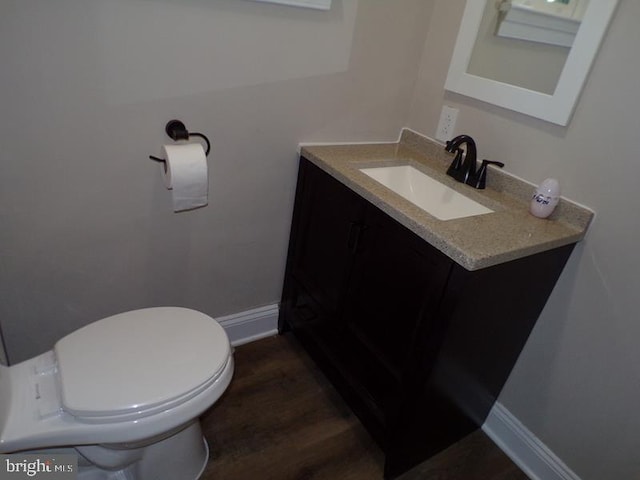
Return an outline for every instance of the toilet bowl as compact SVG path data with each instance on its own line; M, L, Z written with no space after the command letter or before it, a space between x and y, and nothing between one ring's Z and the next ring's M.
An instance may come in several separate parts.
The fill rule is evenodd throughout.
M231 381L234 366L231 347L224 329L211 317L190 309L175 307L155 307L127 312L98 320L60 339L50 351L10 367L0 366L0 453L62 451L77 453L80 465L78 478L84 480L153 480L198 479L208 460L208 448L200 429L199 416L221 396Z

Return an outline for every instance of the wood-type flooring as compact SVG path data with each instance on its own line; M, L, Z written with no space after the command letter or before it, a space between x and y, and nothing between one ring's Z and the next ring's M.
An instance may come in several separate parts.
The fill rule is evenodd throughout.
M383 454L337 393L294 339L288 334L264 339L238 347L234 354L236 365L232 383L221 399L202 417L203 430L210 447L210 459L201 480L382 480ZM529 479L480 431L478 431L401 476L398 480L525 480Z

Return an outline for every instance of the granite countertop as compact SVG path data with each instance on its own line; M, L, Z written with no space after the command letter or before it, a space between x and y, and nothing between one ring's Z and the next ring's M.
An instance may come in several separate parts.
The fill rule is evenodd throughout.
M580 241L584 236L594 212L563 197L552 215L546 219L540 219L528 214L529 202L535 186L495 168L488 172L486 189L478 190L455 181L445 173L453 157L442 146L405 128L398 143L376 144L303 146L300 154L359 194L466 269L476 270ZM448 220L439 220L361 172L360 168L394 165L410 165L494 211L487 214Z

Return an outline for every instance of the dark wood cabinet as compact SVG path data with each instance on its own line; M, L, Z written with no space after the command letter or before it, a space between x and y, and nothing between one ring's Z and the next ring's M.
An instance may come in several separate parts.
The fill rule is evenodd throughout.
M470 433L484 423L573 248L573 244L477 271L469 272L312 163L301 159L279 324L280 331L292 330L385 452L385 478L393 478Z

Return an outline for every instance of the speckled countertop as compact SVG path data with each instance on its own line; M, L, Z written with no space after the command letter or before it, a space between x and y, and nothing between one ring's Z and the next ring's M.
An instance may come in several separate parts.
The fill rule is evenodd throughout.
M583 239L594 212L563 198L550 218L541 220L529 214L528 205L535 186L491 167L488 173L486 190L478 190L457 182L444 174L453 157L444 151L443 147L409 130L403 130L400 141L396 143L383 144L319 146L305 146L300 149L302 155L376 206L468 270L476 270L579 241ZM439 181L493 210L493 213L450 220L439 220L361 172L360 168L394 165L411 165Z

